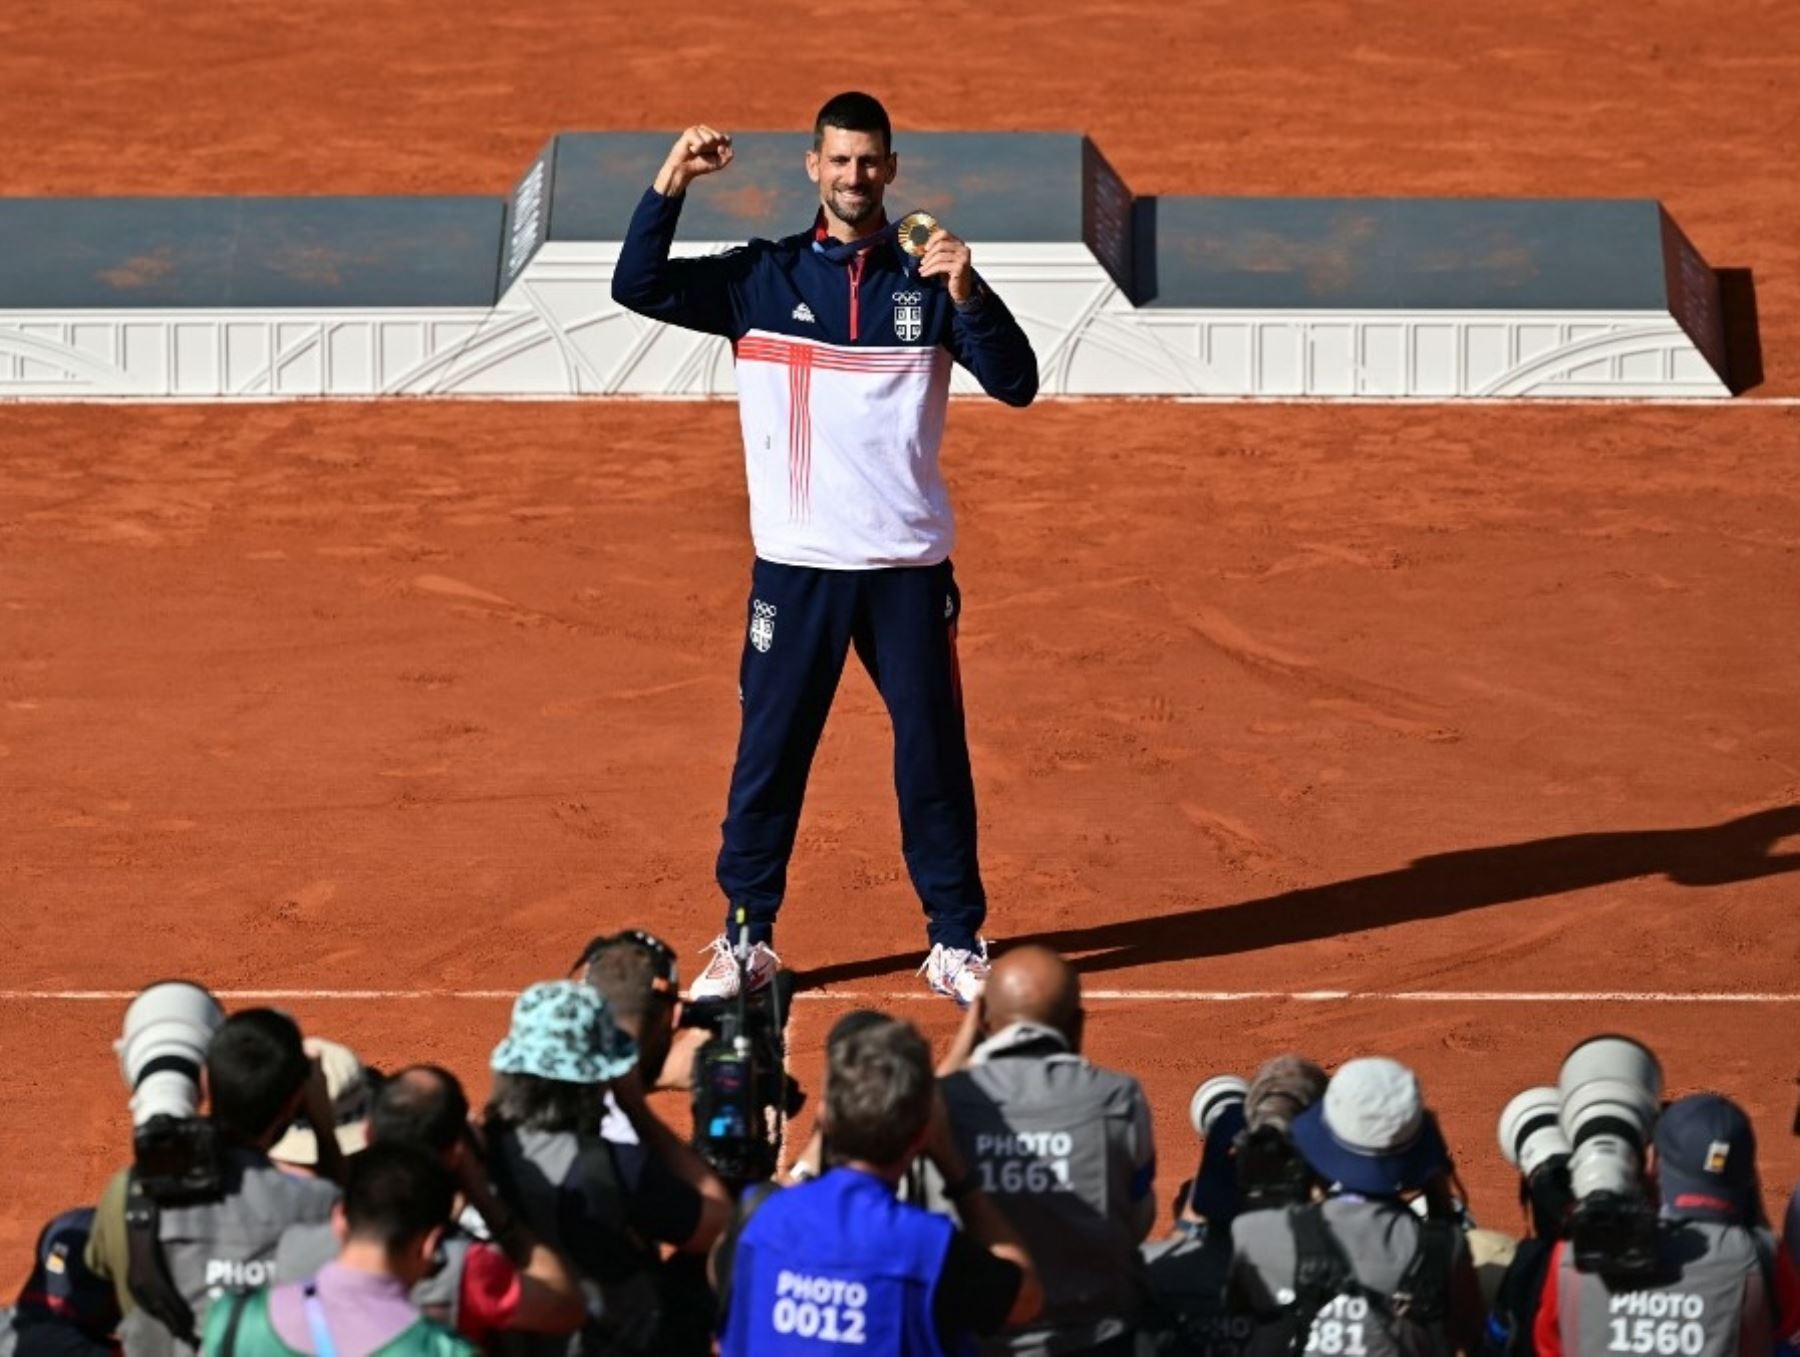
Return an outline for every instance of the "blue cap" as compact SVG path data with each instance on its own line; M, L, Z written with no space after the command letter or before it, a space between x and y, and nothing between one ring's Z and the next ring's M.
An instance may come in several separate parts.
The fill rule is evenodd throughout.
M13 1320L18 1357L47 1357L51 1354L67 1354L76 1357L117 1351L109 1340L121 1317L114 1285L89 1271L83 1258L96 1213L91 1207L65 1211L46 1225L37 1242L34 1268L22 1291Z
M1721 1095L1703 1092L1676 1100L1663 1111L1654 1132L1658 1178L1664 1210L1679 1216L1699 1216L1745 1221L1753 1218L1757 1188L1755 1135L1748 1117L1735 1103Z

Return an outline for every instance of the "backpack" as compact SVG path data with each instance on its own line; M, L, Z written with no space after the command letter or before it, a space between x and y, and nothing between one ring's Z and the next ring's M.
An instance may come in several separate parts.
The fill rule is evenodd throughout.
M1457 1226L1453 1222L1431 1219L1421 1222L1417 1247L1392 1294L1382 1294L1362 1285L1324 1217L1322 1202L1289 1208L1287 1215L1295 1246L1295 1299L1278 1313L1289 1329L1288 1350L1297 1354L1306 1352L1312 1343L1315 1320L1339 1297L1359 1298L1392 1332L1405 1325L1423 1328L1442 1323L1448 1315Z

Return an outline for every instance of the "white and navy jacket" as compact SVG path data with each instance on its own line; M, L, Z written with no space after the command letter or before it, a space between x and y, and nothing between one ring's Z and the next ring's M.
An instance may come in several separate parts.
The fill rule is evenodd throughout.
M684 198L649 189L634 212L612 279L613 300L645 317L728 338L733 343L754 543L759 558L827 570L936 565L952 552L955 524L938 462L953 358L969 369L988 394L1015 407L1030 404L1038 389L1036 358L1024 333L1000 299L981 285L973 302L956 308L940 279L920 279L888 229L856 242L832 242L821 225L778 241L756 240L720 255L671 261L668 256Z

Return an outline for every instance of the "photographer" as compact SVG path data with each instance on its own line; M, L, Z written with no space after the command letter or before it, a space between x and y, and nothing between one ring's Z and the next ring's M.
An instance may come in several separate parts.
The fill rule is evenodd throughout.
M1250 1351L1261 1353L1307 1352L1377 1357L1474 1351L1480 1339L1484 1309L1462 1232L1447 1216L1451 1204L1445 1181L1450 1169L1447 1149L1410 1070L1390 1059L1353 1059L1336 1072L1321 1101L1304 1110L1292 1123L1292 1141L1319 1182L1329 1185L1322 1200L1241 1215L1233 1222L1232 1296L1255 1320ZM1411 1203L1422 1194L1430 1205L1430 1218L1420 1219Z
M1039 1269L1048 1303L1028 1327L1008 1330L985 1345L989 1351L1025 1354L1129 1353L1148 1287L1138 1246L1153 1223L1155 1158L1149 1107L1137 1079L1090 1064L1080 1053L1085 1019L1077 972L1052 950L1021 945L995 960L983 993L970 1005L956 1049L967 1056L940 1067L940 1089L959 1152L989 1199L1020 1236ZM928 1180L933 1209L950 1211L941 1183Z
M671 1170L673 1134L645 1103L640 1110L656 1123L651 1136L645 1135L609 1090L601 1135L610 1147L627 1199L630 1222L641 1235L676 1247L679 1251L664 1260L656 1273L660 1297L659 1349L666 1354L709 1354L717 1323L716 1302L706 1275L705 1255L729 1222L734 1204L724 1183L703 1164L686 1163L683 1174ZM639 1058L636 1074L641 1085L689 1087L695 1050L707 1040L706 1030L676 1027L679 988L676 960L668 946L647 933L632 930L591 941L579 963L587 983L605 998L619 1028L637 1043ZM674 1146L686 1160L696 1153L678 1142ZM663 1141L661 1154L651 1147Z
M608 1091L601 1135L611 1147L628 1198L631 1223L642 1235L690 1253L705 1254L723 1231L731 1217L732 1200L724 1185L640 1097L635 1118L614 1089ZM636 1044L638 1060L634 1075L637 1089L665 1086L661 1081L678 1036L683 1039L680 1086L685 1087L693 1048L706 1034L676 1027L678 983L671 949L650 935L636 930L591 941L582 958L585 982L604 998L617 1027Z
M358 1154L350 1166L343 1200L334 1213L333 1227L342 1245L335 1259L310 1278L223 1298L210 1312L203 1332L207 1357L403 1357L473 1357L473 1346L421 1314L409 1294L433 1271L454 1200L455 1184L448 1170L433 1157L409 1146L379 1145Z
M192 1352L209 1304L223 1291L267 1285L275 1280L273 1256L282 1233L292 1224L329 1219L345 1166L335 1136L335 1118L322 1073L304 1051L300 1030L290 1017L273 1009L250 1009L226 1018L206 1048L205 1067L210 1104L207 1122L216 1137L215 1179L204 1192L160 1201L145 1189L141 1163L114 1176L102 1196L86 1258L91 1271L115 1284L124 1315L119 1332L127 1357L161 1357ZM318 1135L318 1179L295 1177L277 1169L266 1153L300 1114Z
M1490 1308L1482 1349L1490 1357L1537 1357L1534 1334L1540 1298L1557 1242L1566 1235L1574 1204L1569 1167L1571 1147L1560 1125L1560 1095L1554 1087L1537 1087L1517 1094L1501 1113L1498 1131L1502 1152L1519 1172L1519 1198L1530 1225L1528 1236L1520 1240Z
M1599 1357L1603 1354L1677 1354L1681 1357L1762 1357L1800 1333L1800 1282L1790 1261L1780 1258L1763 1221L1753 1128L1742 1110L1717 1094L1696 1094L1670 1104L1656 1121L1649 1177L1661 1196L1650 1264L1625 1276L1578 1269L1575 1241L1558 1242L1542 1295L1534 1338L1539 1357Z
M699 1158L650 1112L637 1068L637 1046L614 1023L606 999L583 982L555 981L530 986L515 1003L510 1034L496 1047L490 1064L496 1076L486 1114L490 1167L498 1193L534 1233L567 1258L598 1295L583 1345L613 1352L654 1351L660 1346L659 1254L655 1239L634 1223L634 1196L615 1147L599 1134L608 1091L658 1167L706 1197L720 1190ZM562 1351L564 1345L543 1343L533 1349ZM692 1244L693 1234L672 1244Z
M1200 1086L1190 1103L1190 1118L1202 1141L1202 1155L1193 1179L1184 1185L1175 1206L1175 1219L1169 1237L1143 1246L1151 1298L1139 1330L1139 1357L1174 1357L1178 1354L1202 1354L1206 1357L1238 1357L1247 1347L1252 1325L1247 1317L1229 1313L1226 1294L1232 1250L1230 1227L1239 1210L1242 1195L1237 1178L1236 1145L1246 1128L1244 1080L1229 1075L1215 1077Z
M580 1327L587 1313L584 1298L572 1272L555 1250L542 1243L493 1193L483 1157L468 1122L469 1107L461 1085L452 1074L434 1065L406 1068L383 1083L369 1110L367 1131L371 1144L406 1146L428 1154L452 1172L466 1205L478 1216L488 1238L476 1238L456 1223L445 1229L440 1245L442 1266L415 1286L411 1297L422 1313L480 1346L498 1332L566 1333ZM288 1282L309 1278L338 1255L339 1241L330 1224L292 1226L283 1236L276 1254L277 1274Z
M986 1196L955 1144L934 1080L928 1046L910 1023L857 1011L839 1020L829 1038L822 1124L828 1169L822 1176L757 1198L740 1227L723 1242L715 1259L726 1316L719 1346L724 1357L817 1351L819 1342L854 1345L867 1357L961 1350L969 1336L1029 1322L1043 1301L1030 1256L1009 1224ZM896 1187L921 1152L933 1161L965 1223L960 1233L946 1217L898 1201Z

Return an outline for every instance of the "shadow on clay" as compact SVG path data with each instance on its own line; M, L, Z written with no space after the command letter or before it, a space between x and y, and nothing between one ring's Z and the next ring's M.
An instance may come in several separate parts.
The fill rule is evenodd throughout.
M1800 870L1800 851L1774 852L1781 839L1800 834L1800 805L1788 805L1704 827L1578 834L1435 854L1398 869L1235 903L1020 937L1008 941L1040 943L1069 956L1078 970L1087 973L1249 952L1566 893L1640 877L1661 876L1688 887L1719 886ZM801 988L813 989L891 974L918 965L917 951L823 966L800 974Z

